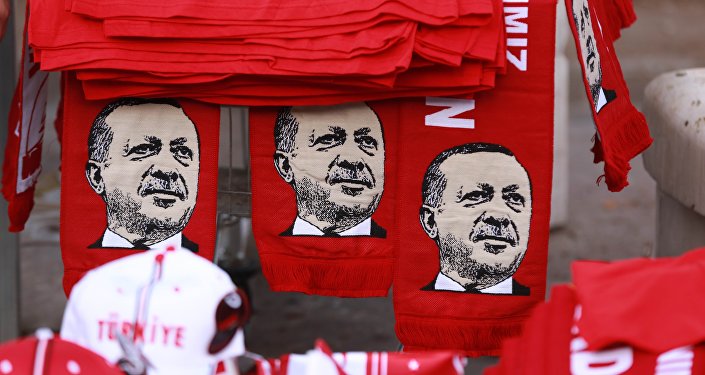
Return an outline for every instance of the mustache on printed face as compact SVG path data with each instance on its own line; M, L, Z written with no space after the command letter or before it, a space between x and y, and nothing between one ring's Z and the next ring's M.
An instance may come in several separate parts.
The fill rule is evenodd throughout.
M489 215L485 211L476 221L470 236L470 240L475 243L486 240L492 240L504 242L513 247L517 245L519 238L516 226L513 221L505 217L499 218ZM494 245L485 243L485 251L495 254L501 253L506 247L506 245Z
M356 162L350 162L346 160L339 161L337 157L329 166L329 172L326 178L326 182L332 186L338 184L354 185L352 186L347 186L343 189L346 194L354 196L360 194L365 187L369 189L373 188L376 182L370 167L365 163L360 161Z
M142 176L142 180L137 191L140 196L145 197L149 195L160 194L173 196L182 201L186 200L188 196L188 190L184 178L180 173L173 171L164 171L150 167Z

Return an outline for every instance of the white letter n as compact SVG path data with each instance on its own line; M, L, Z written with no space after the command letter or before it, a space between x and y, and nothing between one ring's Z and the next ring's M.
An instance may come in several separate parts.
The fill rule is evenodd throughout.
M455 128L474 129L474 119L454 118L454 117L465 112L475 109L475 101L470 99L444 98L440 97L426 97L426 106L449 107L439 111L425 116L425 125L429 126L448 127Z

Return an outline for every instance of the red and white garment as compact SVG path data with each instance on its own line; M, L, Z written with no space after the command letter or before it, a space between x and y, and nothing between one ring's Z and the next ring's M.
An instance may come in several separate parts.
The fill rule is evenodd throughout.
M137 365L145 365L148 375L181 373L198 374L213 374L218 361L244 354L244 341L242 327L250 312L245 295L232 282L226 273L210 262L185 249L171 249L145 252L122 258L92 270L74 287L68 301L62 322L61 337L97 352L113 363L127 358Z
M20 66L21 73L14 94L7 123L7 142L5 148L5 155L2 168L2 194L8 202L9 230L13 232L22 231L34 204L34 191L41 169L42 144L45 124L47 101L48 80L49 76L47 72L40 70L39 64L33 62L33 55L34 51L27 43L27 24L26 22L23 37L22 59Z

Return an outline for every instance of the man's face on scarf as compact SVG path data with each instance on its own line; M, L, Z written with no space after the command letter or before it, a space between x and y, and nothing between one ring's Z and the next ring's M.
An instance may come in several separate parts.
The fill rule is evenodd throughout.
M583 57L583 63L585 68L586 76L592 95L594 102L597 103L597 97L601 88L602 76L600 57L596 44L595 36L587 0L573 0L573 15L576 25L580 42L581 53Z
M161 241L183 230L193 212L196 202L200 158L197 132L194 125L181 109L165 104L142 104L140 105L118 107L105 120L112 130L113 138L100 173L105 187L104 199L107 207L109 228L120 235L125 231L138 237L146 245Z
M298 122L298 131L295 137L295 146L288 159L293 175L293 187L297 195L297 203L300 216L321 229L338 232L351 228L371 216L380 201L384 186L384 168L385 146L381 123L374 112L365 103L356 103L335 106L315 107L292 107L292 114Z
M440 169L447 180L440 204L435 210L434 220L437 227L437 242L440 248L441 272L467 288L484 289L509 278L517 269L527 250L532 206L530 183L527 173L514 157L496 152L476 152L478 153L452 155L440 165Z

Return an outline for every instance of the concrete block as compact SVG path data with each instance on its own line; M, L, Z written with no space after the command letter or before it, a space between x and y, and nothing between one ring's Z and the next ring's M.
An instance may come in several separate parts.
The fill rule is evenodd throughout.
M699 68L666 73L651 81L646 88L644 110L654 142L652 146L644 153L644 162L646 169L657 182L659 193L659 206L656 241L656 256L677 255L686 250L699 246L705 246L705 68Z

